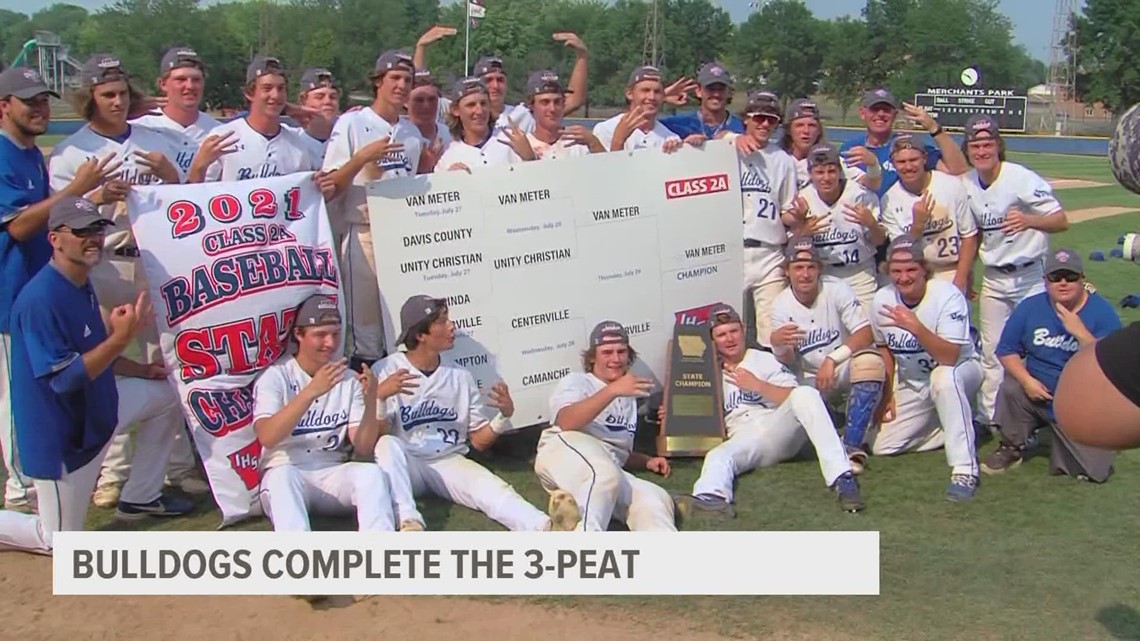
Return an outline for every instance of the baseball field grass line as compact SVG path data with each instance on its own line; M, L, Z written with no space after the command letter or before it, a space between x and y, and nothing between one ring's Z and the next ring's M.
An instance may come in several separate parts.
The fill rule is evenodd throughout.
M1066 214L1071 223L1079 223L1100 218L1118 215L1139 209L1138 207L1119 207L1110 206L1106 207L1095 207L1071 211L1067 211Z
M1087 188L1092 187L1102 187L1107 186L1106 183L1077 179L1070 179L1062 178L1060 179L1049 179L1048 181L1054 190Z
M1025 165L1045 177L1051 179L1078 179L1115 185L1116 181L1112 173L1110 164L1106 157L1091 156L1070 156L1050 154L1009 152L1006 157L1009 161Z

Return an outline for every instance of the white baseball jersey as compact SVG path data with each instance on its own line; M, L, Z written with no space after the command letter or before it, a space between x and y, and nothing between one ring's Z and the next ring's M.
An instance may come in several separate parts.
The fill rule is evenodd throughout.
M504 110L494 124L495 133L499 133L510 126L511 119L519 129L524 133L529 133L533 131L535 126L535 121L531 112L527 105L521 103L517 105L505 105Z
M403 116L394 124L385 120L369 106L340 115L327 142L322 168L326 172L335 171L347 163L356 152L371 143L385 137L390 137L392 143L403 144L403 151L387 153L377 164L384 172L380 179L388 179L401 176L414 175L417 171L423 144L418 128ZM372 179L362 170L354 178L351 185L337 201L336 206L347 223L369 225L366 186Z
M781 292L774 301L771 312L771 327L774 331L785 325L794 324L805 333L804 339L796 348L805 373L814 375L830 353L841 346L852 335L869 324L867 313L853 289L840 279L830 276L822 276L819 293L812 307L807 307L797 299L790 287Z
M783 246L787 240L787 231L780 217L782 212L792 207L797 194L795 165L793 157L775 144L769 144L765 148L741 158L739 162L740 168L743 214L744 238L776 246Z
M1010 208L1017 208L1027 214L1045 216L1059 211L1063 208L1054 196L1052 186L1036 173L1016 163L1002 161L997 179L987 187L982 186L976 169L971 169L964 177L971 212L982 234L979 250L981 260L985 266L1018 266L1038 259L1048 251L1048 234L1032 228L1009 236L1001 230L1001 226Z
M925 246L924 255L928 264L937 268L945 268L957 264L960 251L960 239L977 235L977 226L971 214L964 184L960 178L936 170L930 172L931 180L928 189L934 199L934 209L927 221L923 233ZM881 220L890 239L909 233L913 220L913 207L922 197L907 190L900 179L883 195L881 203Z
M634 130L624 143L623 149L627 150L648 149L660 149L668 139L681 140L678 136L655 119L653 126L649 131ZM614 135L619 122L624 114L620 114L595 125L592 131L606 150L610 150Z
M262 454L262 468L267 469L286 464L309 470L324 468L346 462L350 457L351 443L348 436L350 427L358 426L364 417L364 401L362 387L351 372L346 372L344 378L310 406L288 436L276 446L265 449ZM288 356L269 366L256 380L253 391L254 420L271 417L287 406L311 382L312 377L304 371L294 357Z
M829 219L827 228L813 235L814 244L823 263L832 267L863 266L873 270L876 250L870 239L870 231L860 223L847 221L847 206L863 205L869 208L877 221L881 216L879 198L854 180L847 180L839 199L830 206L821 198L816 188L811 184L799 193L808 203L809 213L816 217Z
M183 174L188 173L194 157L205 138L216 128L224 124L204 112L199 112L197 120L191 125L184 127L164 113L160 113L156 115L145 115L133 120L132 124L141 125L171 136L178 150L175 162Z
M464 455L469 451L468 436L470 432L487 428L490 418L480 396L480 392L472 373L442 358L437 369L428 376L411 364L404 352L397 352L374 364L372 369L380 382L400 369L404 369L414 376L413 380L418 386L412 394L400 394L385 401L384 411L390 426L389 432L400 438L409 453L424 459L435 459L454 454Z
M561 138L557 140L552 144L544 142L535 137L532 133L526 134L538 160L554 160L560 158L589 155L591 152L588 146L581 144L573 144L566 140Z
M325 154L328 141L326 140L323 141L316 138L304 130L298 130L302 141L307 145L309 152L312 158L316 159L318 166L322 164Z
M904 305L894 285L889 285L879 290L874 297L870 317L874 339L877 345L888 347L896 362L898 383L917 389L929 385L930 373L938 364L912 333L898 327L886 325L889 320L880 313L886 305ZM961 347L956 365L974 358L974 348L969 331L969 310L967 300L960 290L951 283L936 279L927 280L927 290L921 302L911 309L922 324L940 337Z
M436 128L435 139L439 140L444 150L449 146L453 139L449 129L443 121L436 121ZM420 134L422 148L429 148L434 141L434 139L428 139L421 131Z
M207 168L205 178L206 182L249 180L287 175L293 173L315 171L320 168L320 159L313 156L310 144L304 140L304 134L297 129L281 126L278 133L270 138L252 128L244 117L216 128L211 135L225 136L230 131L235 133L236 152L224 155Z
M436 164L434 171L438 172L449 171L453 164L462 164L473 171L486 167L525 162L507 143L504 135L495 133L480 146L471 145L459 140L453 140L447 147Z
M637 408L636 399L629 397L617 397L602 412L586 425L577 431L591 435L609 445L619 464L624 465L632 449L637 426ZM555 434L562 431L554 421L561 409L595 395L608 385L592 373L580 372L572 372L561 379L552 395L549 405L551 427L547 429Z
M87 124L54 148L48 160L52 192L62 190L73 180L80 165L90 159L100 160L111 154L115 154L115 162L122 161L118 177L133 185L161 184L161 180L152 174L150 170L139 164L134 152L160 152L178 167L177 161L178 149L170 136L139 125L131 125L126 135L118 138L109 138L95 132ZM100 213L117 224L105 237L104 247L111 249L133 248L137 246L132 233L124 202L100 206ZM185 173L180 170L180 180L185 180Z
M793 373L769 352L755 349L747 349L741 362L737 367L747 370L763 381L781 387L795 387L799 384ZM779 404L756 393L745 391L734 385L726 375L722 375L723 393L723 410L727 421L733 421L749 410L760 409L772 410L778 408Z
M810 170L808 166L808 157L797 158L793 157L796 166L797 186L801 192L811 185L811 179ZM849 181L857 181L865 172L854 166L849 166L845 163L841 163L845 177Z

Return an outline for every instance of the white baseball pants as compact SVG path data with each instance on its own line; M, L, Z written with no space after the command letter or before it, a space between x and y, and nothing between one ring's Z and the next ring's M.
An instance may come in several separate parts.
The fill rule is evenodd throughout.
M626 472L604 442L590 435L576 431L554 433L546 429L540 438L534 468L544 488L550 493L559 489L571 493L578 505L581 517L576 531L607 531L612 517L624 522L631 531L676 531L673 499L666 490L657 485Z
M705 494L719 496L729 502L733 502L733 482L738 475L754 469L771 466L795 458L810 440L816 451L825 483L829 488L842 474L852 471L845 449L819 392L812 387L800 386L795 388L781 406L772 410L751 410L733 418L727 423L728 439L710 451L705 457L701 473L692 490L694 496Z
M15 429L11 401L10 367L9 362L11 358L11 337L7 334L0 334L0 449L3 455L6 472L6 480L4 490L4 502L6 506L26 505L35 498L35 487L32 480L23 474L19 461L17 445L15 441Z
M771 308L775 299L787 286L782 247L745 247L743 251L744 291L751 294L754 303L756 335L757 342L766 347L771 347L770 337L772 330L770 320ZM753 319L745 319L746 323Z
M458 454L449 455L438 459L424 459L407 453L402 442L396 437L385 435L380 438L375 449L376 462L387 477L399 524L412 519L424 524L423 518L415 505L414 496L430 493L468 508L479 511L513 531L540 531L549 529L550 518L525 500L506 482L478 463Z
M920 452L945 447L947 462L954 474L979 475L976 451L977 444L973 425L970 401L977 393L983 377L981 364L975 358L955 366L937 366L930 373L930 385L914 388L894 383L895 419L880 426L872 425L868 430L867 440L874 455L890 455L911 452Z
M275 531L311 531L309 513L341 517L356 513L359 531L395 531L393 505L385 474L374 463L350 462L321 469L305 470L289 464L272 467L263 473L260 488L261 504Z
M345 303L348 316L349 334L347 344L348 355L377 360L385 353L381 305L370 225L366 224L350 223L341 245L340 266L346 299Z
M996 399L1004 376L1004 369L996 355L996 348L1005 325L1017 304L1029 296L1045 291L1043 268L1039 262L1035 262L1030 266L1008 274L989 267L985 270L979 295L980 331L984 377L978 397L977 414L980 421L987 424L993 422Z
M824 266L823 274L833 276L842 280L854 291L859 301L865 310L870 310L873 298L879 287L873 265L862 266L854 265L842 267Z
M147 504L161 496L165 463L169 456L174 433L182 424L181 405L171 386L164 381L116 377L119 399L117 433L138 422L137 462L122 492L122 501ZM107 449L107 445L97 456L80 469L64 473L60 480L34 480L38 499L38 516L11 511L0 511L0 549L15 549L51 554L54 533L61 531L81 531L84 527L92 494Z

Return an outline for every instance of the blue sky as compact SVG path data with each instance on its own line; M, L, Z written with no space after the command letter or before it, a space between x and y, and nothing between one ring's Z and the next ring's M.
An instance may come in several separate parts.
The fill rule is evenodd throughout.
M1026 47L1031 55L1048 62L1054 3L1049 0L999 0L1000 9L1013 21L1015 39ZM858 15L865 4L864 0L806 0L806 4L821 18L830 18L842 15ZM31 13L53 4L58 0L0 0L0 8ZM745 20L750 11L749 0L712 0L716 3L726 7L737 21ZM90 9L97 9L112 3L108 0L71 0L68 2Z

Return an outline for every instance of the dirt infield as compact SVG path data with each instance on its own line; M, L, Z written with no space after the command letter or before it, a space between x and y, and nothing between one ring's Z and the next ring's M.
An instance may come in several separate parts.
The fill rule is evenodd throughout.
M1108 186L1108 183L1099 182L1079 179L1050 179L1049 182L1054 189L1072 189L1098 187Z
M1070 222L1077 223L1121 214L1136 210L1136 208L1109 206L1107 207L1100 207L1090 208L1066 212Z

